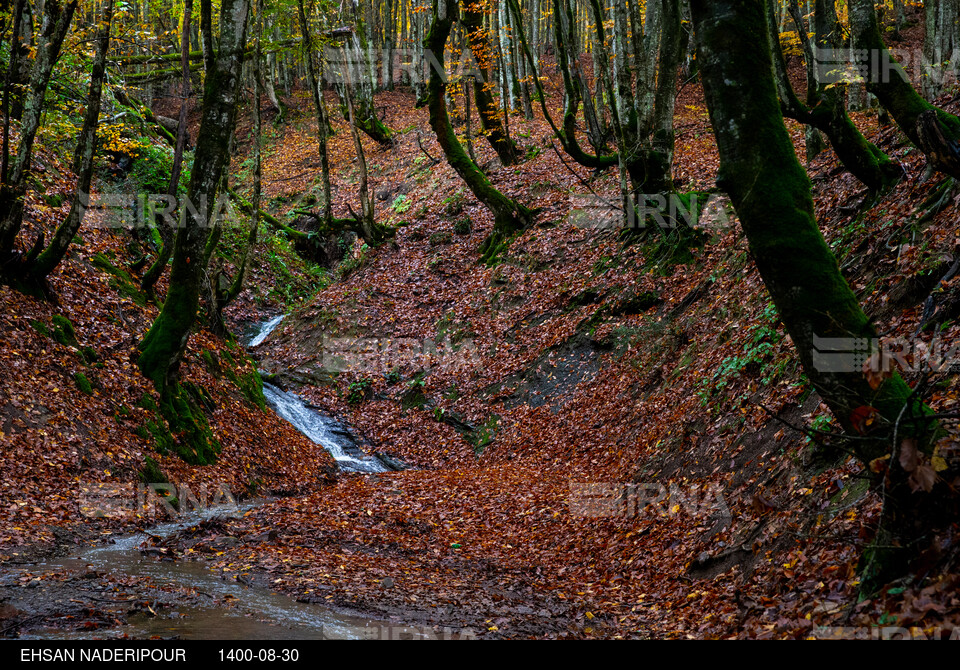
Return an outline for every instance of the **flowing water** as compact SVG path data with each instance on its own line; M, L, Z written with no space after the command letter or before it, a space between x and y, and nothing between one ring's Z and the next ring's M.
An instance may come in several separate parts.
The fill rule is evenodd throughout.
M191 588L225 602L236 603L228 607L185 607L175 613L163 613L159 616L131 615L127 626L66 634L63 630L35 630L22 634L21 639L87 639L174 637L181 639L268 640L320 639L360 639L396 637L396 631L402 629L400 637L424 637L424 631L391 623L342 614L320 605L301 603L266 589L223 578L200 562L184 560L159 560L140 551L142 544L150 539L146 533L137 533L117 539L113 544L83 550L70 558L56 559L30 567L30 571L92 570L141 578L145 581ZM365 454L347 430L335 420L311 409L295 394L264 383L264 396L276 413L330 453L343 471L377 473L389 470L379 459ZM162 539L217 514L236 512L237 508L222 510L209 508L181 517L176 521L151 527L148 535ZM260 326L247 345L251 348L262 343L284 318L279 316ZM246 504L247 510L256 504Z

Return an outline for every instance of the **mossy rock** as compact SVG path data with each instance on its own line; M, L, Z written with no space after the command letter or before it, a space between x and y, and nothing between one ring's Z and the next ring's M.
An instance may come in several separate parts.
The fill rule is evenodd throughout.
M79 372L74 374L73 379L78 389L86 395L93 395L93 387L89 379L82 373Z
M79 345L74 327L71 321L61 315L55 315L51 318L54 329L51 334L54 340L63 345L79 349Z
M469 235L472 231L473 227L472 222L469 218L464 217L455 222L453 229L455 234L462 235Z
M104 254L98 252L92 259L93 266L105 272L111 276L110 286L121 295L129 299L139 306L144 307L148 304L145 294L140 289L138 283L135 282L130 273L114 265L108 257Z

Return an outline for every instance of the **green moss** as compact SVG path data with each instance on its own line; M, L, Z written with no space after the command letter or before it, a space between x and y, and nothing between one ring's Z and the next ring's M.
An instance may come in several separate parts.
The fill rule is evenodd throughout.
M174 439L172 449L184 461L193 465L206 465L214 463L222 447L212 433L204 410L211 411L215 408L212 399L207 391L193 383L185 383L178 385L168 385L161 396L160 413L166 421L170 434Z
M454 232L459 235L469 235L472 231L472 222L469 218L465 217L460 219L454 223Z
M201 354L201 358L210 374L219 379L223 376L223 371L216 353L209 350L204 350Z
M127 271L119 268L112 264L110 259L104 254L98 253L93 258L91 262L98 269L111 275L110 286L124 297L126 297L141 307L145 307L147 303L146 297L132 277Z
M224 351L221 354L224 363L230 363L226 365L217 360L215 352L204 351L201 355L212 374L219 377L224 375L237 387L248 401L262 410L266 410L266 402L263 392L263 379L255 368L248 372L238 373L235 368L239 365L230 352Z
M154 459L148 456L144 459L144 463L139 473L139 477L140 481L147 484L156 483L169 483L168 479Z
M76 337L76 333L72 323L67 318L60 315L54 315L52 319L52 323L54 327L52 334L53 339L61 344L75 348L79 348L79 344Z
M79 372L74 374L73 379L78 389L86 395L93 395L93 388L91 383L87 377L82 373Z
M51 338L52 336L50 331L48 327L44 323L37 320L30 320L30 324L40 335L44 337Z

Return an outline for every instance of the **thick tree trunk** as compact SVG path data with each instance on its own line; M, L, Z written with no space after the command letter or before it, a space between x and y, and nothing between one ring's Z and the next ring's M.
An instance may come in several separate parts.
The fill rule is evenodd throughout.
M18 277L22 260L14 250L16 239L21 228L26 190L26 178L30 170L33 146L40 124L46 91L77 4L77 0L61 5L58 0L46 0L43 25L38 37L29 90L26 97L20 132L20 140L17 153L4 181L0 186L0 277Z
M890 433L893 426L899 426L899 435L914 434L926 445L923 417L927 410L897 373L873 388L856 362L846 371L829 371L814 358L818 338L841 338L840 342L862 339L870 347L877 335L842 276L817 226L808 178L796 159L791 140L784 127L771 74L773 65L768 41L755 38L765 30L765 0L691 0L705 94L721 158L718 186L730 194L757 266L784 325L796 345L806 375L846 431L865 432L857 419L876 410L880 439L856 441L855 451L865 464L891 454ZM895 443L890 464L892 487L887 488L886 519L900 519L906 509L933 499L911 497L896 453L901 445ZM901 542L901 548L915 550L916 534L903 524L893 524L891 534L877 539L881 543L891 539ZM890 576L890 565L902 567L903 550L884 553L870 578ZM870 562L880 554L870 553Z
M497 256L510 236L530 223L532 219L532 212L522 205L505 196L497 190L464 151L454 131L446 109L446 84L444 74L433 69L430 74L428 89L428 106L431 124L446 158L478 199L493 213L495 221L494 230L482 247L483 260L489 261ZM456 4L450 0L434 0L431 25L424 42L425 51L434 54L439 62L444 62L446 43L456 16Z
M218 188L229 160L229 143L235 121L248 13L250 8L249 0L221 0L220 41L212 72L208 73L205 83L202 116L188 196L196 211L188 207L175 241L169 292L159 316L140 346L139 368L161 390L176 383L178 367L197 315L201 280L206 269L200 261L203 257L213 217L219 215Z

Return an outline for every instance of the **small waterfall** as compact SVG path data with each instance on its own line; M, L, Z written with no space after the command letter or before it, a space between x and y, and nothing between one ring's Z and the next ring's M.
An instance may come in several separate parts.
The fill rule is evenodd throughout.
M257 332L249 342L247 346L251 348L255 347L263 343L265 340L282 321L285 317L285 315L280 315L262 324Z
M265 398L277 415L286 420L312 441L327 450L344 471L371 473L385 472L389 470L379 459L365 454L358 448L349 434L338 422L311 409L294 393L285 391L265 382L263 388Z

